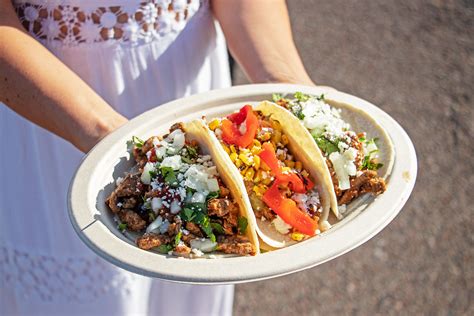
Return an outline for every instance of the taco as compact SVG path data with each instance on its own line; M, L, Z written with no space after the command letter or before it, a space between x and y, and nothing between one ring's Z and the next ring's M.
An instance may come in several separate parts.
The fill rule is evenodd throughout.
M281 248L309 238L318 234L325 230L327 226L319 221L321 214L331 207L331 189L324 185L330 178L325 180L320 168L315 166L303 153L300 149L305 140L293 133L287 121L274 119L272 115L267 115L258 110L254 110L250 105L245 105L241 110L222 119L212 119L207 126L201 121L202 127L207 129L209 137L216 143L215 149L224 157L229 170L238 181L243 196L250 213L255 215L257 232L262 241L261 245L262 249ZM312 139L307 139L306 143L311 143Z
M287 117L289 111L294 116L289 120L294 124L300 123L306 130L314 141L312 146L306 146L302 149L310 156L319 158L318 149L322 154L325 161L324 165L326 172L330 174L332 186L339 208L332 208L337 218L341 217L338 210L344 211L347 205L359 197L367 193L378 195L383 193L386 189L386 179L390 173L393 162L393 146L387 133L366 113L350 105L339 103L333 100L325 99L324 95L312 96L301 93L295 93L293 98L285 98L280 95L273 95L274 103L266 102L264 106L265 111Z
M145 141L133 137L133 153L138 171L127 174L124 178L117 181L117 186L107 199L106 203L119 222L119 230L135 233L137 247L146 250L157 250L162 253L188 257L199 257L209 253L221 253L239 255L254 255L260 252L253 214L249 217L248 211L238 193L235 182L226 172L207 138L201 136L202 130L191 123L186 125L179 123L172 126L169 133L162 137L154 136Z

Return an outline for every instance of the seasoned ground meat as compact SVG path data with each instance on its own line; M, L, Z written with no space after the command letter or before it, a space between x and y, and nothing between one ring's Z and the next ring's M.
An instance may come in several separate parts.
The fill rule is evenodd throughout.
M185 228L190 232L195 235L199 235L198 236L202 235L201 232L201 231L198 225L192 222L187 222Z
M120 197L128 197L133 196L138 197L142 194L143 194L146 188L146 186L141 182L140 177L141 177L140 173L136 173L134 174L130 174L125 177L116 189L115 191L117 196Z
M328 159L326 159L326 163L330 172L331 177L335 192L337 198L339 199L342 195L343 191L340 189L338 184L339 182L335 171L333 167L332 162Z
M164 235L159 235L152 233L147 233L142 236L138 238L136 242L138 247L142 249L148 250L155 247L159 247L160 245L169 243L171 240L168 236Z
M122 209L132 209L136 207L140 199L140 195L145 191L146 187L140 180L140 173L127 175L117 187L110 195L107 199L106 203L112 211L114 213L118 213Z
M132 209L137 206L138 202L138 199L135 197L132 197L128 198L124 198L122 202L122 208L127 209Z
M137 213L131 210L125 209L118 212L118 215L120 219L123 223L127 224L127 229L131 230L132 231L139 231L143 230L146 226L146 221L141 218Z
M219 186L219 196L222 198L228 197L230 193L230 190L223 186Z
M222 198L220 199L216 198L215 199L211 199L208 203L207 208L208 206L208 215L210 216L214 215L218 217L222 217L228 214L231 209L235 207L229 200L230 199Z
M176 130L178 129L182 129L180 130L185 131L184 126L185 125L181 122L179 122L174 124L173 124L170 129L170 133L171 133Z
M376 195L383 193L386 189L386 185L384 179L380 178L375 171L369 170L364 170L362 174L352 179L351 180L351 188L344 191L343 195L337 200L340 205L346 204L361 195L365 193L372 193Z
M174 254L175 253L179 255L186 255L190 253L191 252L191 248L187 246L183 243L178 245L177 245L174 250Z
M223 238L221 236L218 240L217 250L228 254L249 255L256 255L256 249L254 245L245 237L241 236L235 236L227 237Z
M133 155L137 163L140 170L143 168L147 161L147 158L146 153L154 147L153 140L156 137L152 137L145 141L143 145L139 148L135 146L133 150Z

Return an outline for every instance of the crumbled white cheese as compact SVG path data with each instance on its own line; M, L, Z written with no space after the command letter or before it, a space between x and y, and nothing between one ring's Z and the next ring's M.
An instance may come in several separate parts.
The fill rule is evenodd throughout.
M150 184L151 180L151 178L150 171L154 171L155 170L155 166L154 163L148 162L147 162L144 167L141 177L141 182L145 184Z
M157 197L153 197L151 201L151 205L152 209L155 213L162 208L162 199Z
M178 170L180 169L182 165L181 156L179 155L173 155L175 156L171 156L164 158L161 164L162 167L170 167L174 170Z
M343 152L342 154L338 152L334 152L329 155L329 158L333 165L339 183L339 187L342 191L350 188L350 176L356 176L357 170L355 163L354 163L358 153L356 149L351 147Z
M350 126L340 118L340 112L332 108L323 101L312 98L307 101L301 103L302 113L304 115L303 124L310 130L313 135L320 135L324 133L330 135L330 139L342 137L349 128Z
M280 216L277 215L275 219L272 222L272 223L277 231L282 234L288 234L290 229L293 227L282 220Z

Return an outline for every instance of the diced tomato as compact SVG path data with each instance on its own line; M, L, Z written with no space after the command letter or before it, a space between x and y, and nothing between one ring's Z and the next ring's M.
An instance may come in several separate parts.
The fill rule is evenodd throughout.
M151 162L157 162L157 158L155 148L152 148L151 150L151 154L149 159L147 159Z

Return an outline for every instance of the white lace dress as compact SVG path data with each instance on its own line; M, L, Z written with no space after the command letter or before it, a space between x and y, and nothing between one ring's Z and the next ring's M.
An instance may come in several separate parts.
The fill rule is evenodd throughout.
M115 267L97 256L80 241L73 230L68 218L66 207L66 195L69 182L83 155L70 144L20 117L4 105L0 103L0 143L2 147L0 155L0 314L49 315L130 315L134 314L191 315L220 315L232 313L233 286L197 286L173 284L139 276ZM52 0L14 0L14 6L25 28L82 78L119 112L130 118L167 101L207 90L231 86L224 37L214 21L207 2L195 0ZM53 68L50 76L56 75Z

